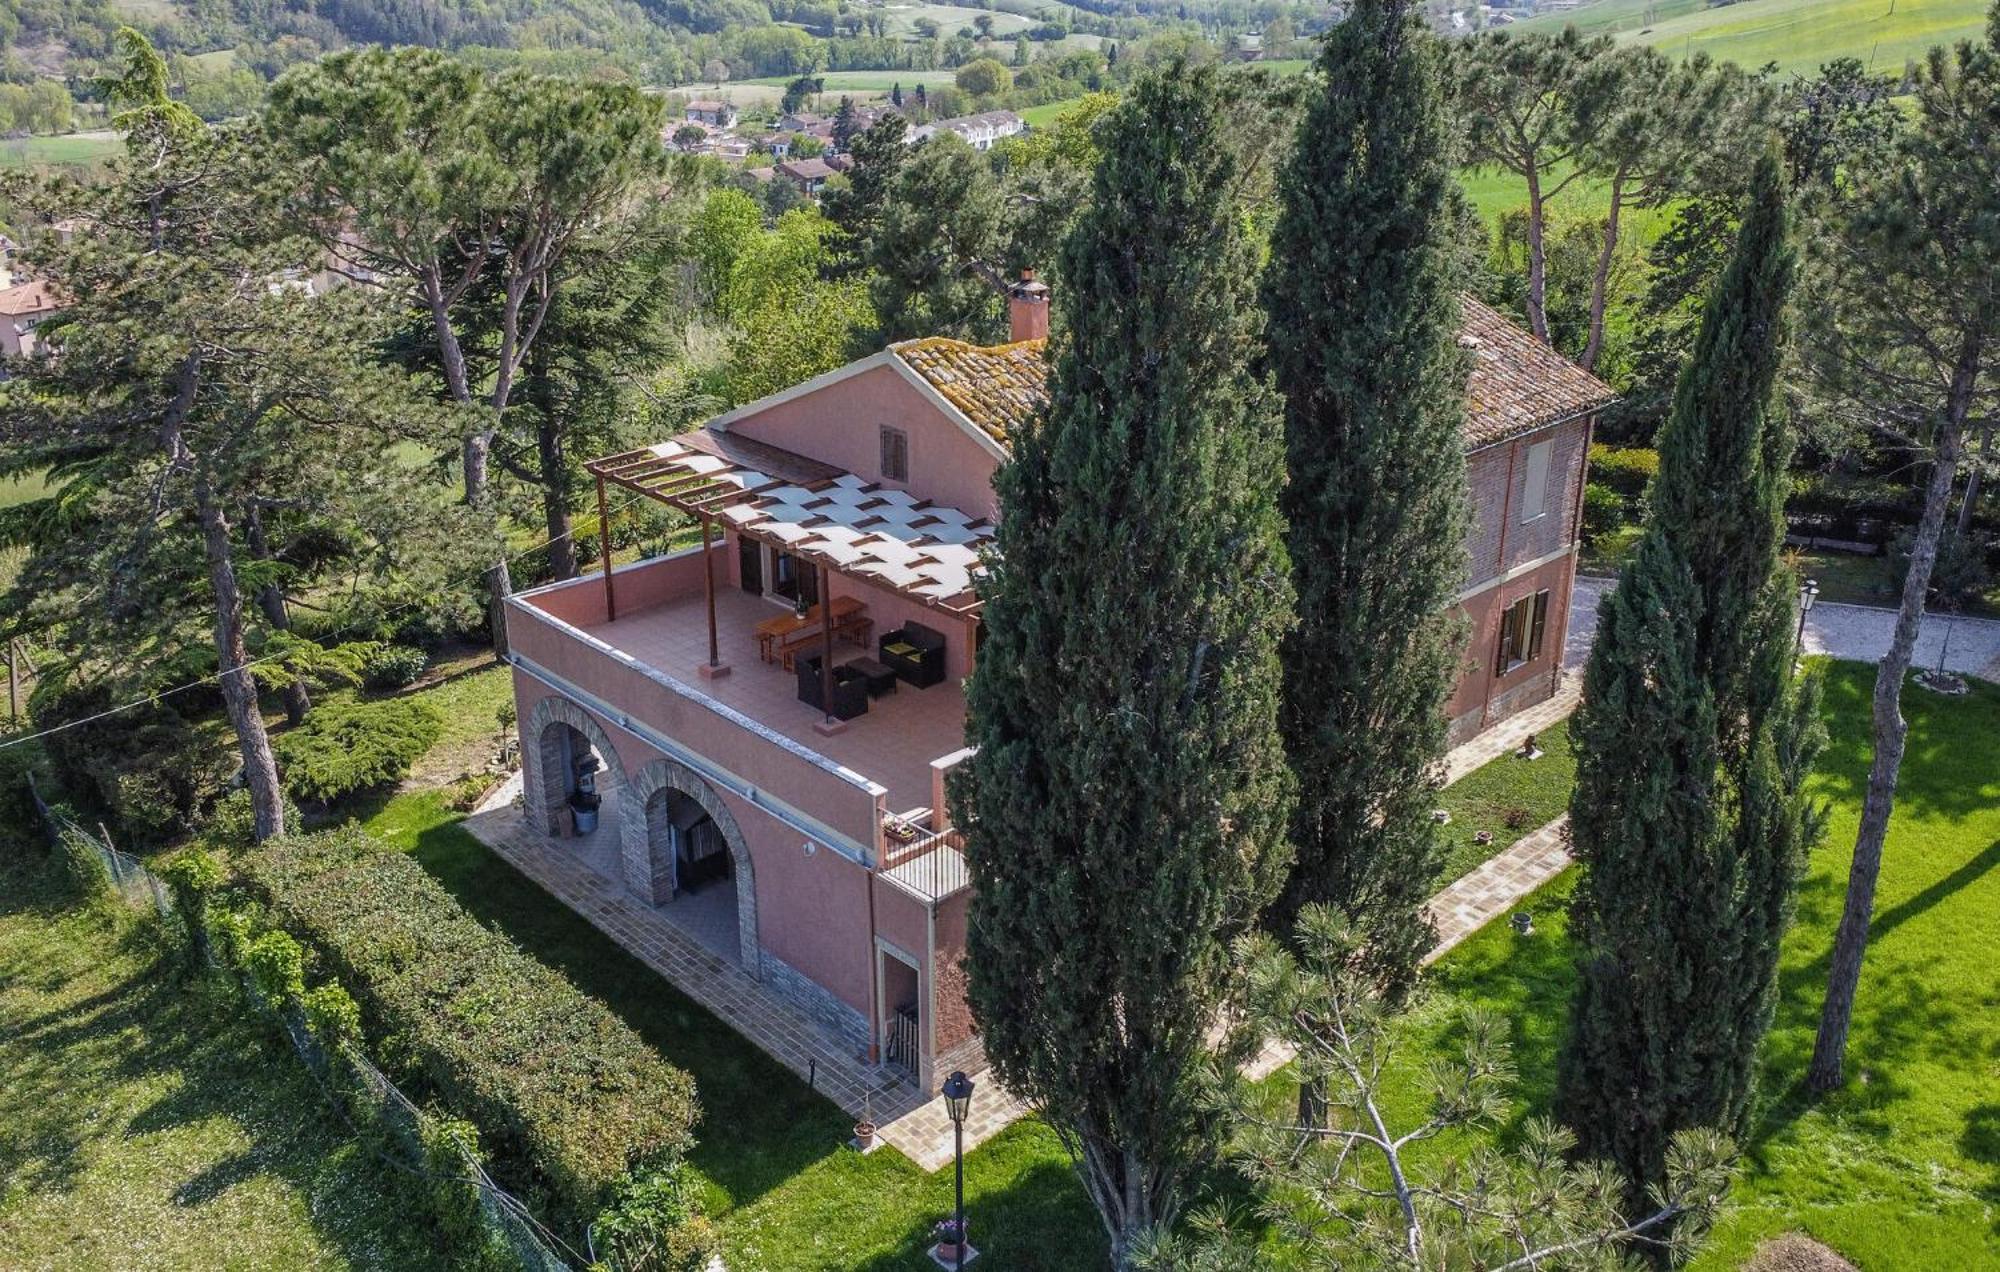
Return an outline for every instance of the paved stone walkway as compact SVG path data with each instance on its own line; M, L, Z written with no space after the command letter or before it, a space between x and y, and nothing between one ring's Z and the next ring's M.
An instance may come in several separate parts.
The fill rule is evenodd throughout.
M950 1164L953 1154L952 1127L941 1098L925 1099L917 1087L893 1068L866 1063L790 1003L751 978L731 960L720 957L654 909L627 894L621 885L589 867L560 841L535 833L511 802L490 802L462 824L490 849L766 1053L805 1079L857 1120L867 1106L879 1126L879 1137L929 1172ZM968 1151L1020 1117L1025 1109L993 1081L980 1082L965 1131Z
M1480 928L1510 911L1518 902L1565 869L1572 861L1567 849L1567 814L1526 836L1502 853L1488 860L1434 896L1428 905L1440 939L1424 960L1426 965L1436 961Z

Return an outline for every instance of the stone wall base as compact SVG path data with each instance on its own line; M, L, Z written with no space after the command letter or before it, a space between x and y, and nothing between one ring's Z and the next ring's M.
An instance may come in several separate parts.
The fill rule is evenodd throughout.
M768 989L795 1005L859 1056L865 1056L870 1046L870 1032L865 1014L856 1010L817 982L792 967L767 950L760 950L762 980Z
M1455 748L1482 732L1482 727L1490 727L1516 714L1551 698L1555 691L1548 675L1537 675L1519 685L1497 694L1484 709L1476 708L1450 720L1447 745Z

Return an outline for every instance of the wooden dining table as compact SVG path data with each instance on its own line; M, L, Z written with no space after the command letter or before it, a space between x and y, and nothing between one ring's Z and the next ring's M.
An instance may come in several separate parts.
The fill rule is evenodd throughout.
M766 663L782 660L789 665L791 651L810 641L810 634L820 631L823 621L821 605L814 604L801 616L795 613L782 614L758 623L753 630L758 641L760 657ZM836 597L832 603L831 617L835 635L852 638L858 627L871 621L865 617L866 605L856 597Z

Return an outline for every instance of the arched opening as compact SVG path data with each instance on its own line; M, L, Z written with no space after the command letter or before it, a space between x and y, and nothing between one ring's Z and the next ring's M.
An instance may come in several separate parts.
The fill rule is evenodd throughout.
M754 872L746 841L717 791L695 772L672 760L658 759L648 763L634 776L626 803L624 825L627 886L712 951L735 962L754 975L761 973L756 923Z
M531 823L547 834L592 839L602 835L607 842L616 843L616 834L604 835L615 815L614 801L625 785L624 771L616 750L606 732L588 712L563 698L550 696L539 701L531 711L523 731L524 755L524 799Z

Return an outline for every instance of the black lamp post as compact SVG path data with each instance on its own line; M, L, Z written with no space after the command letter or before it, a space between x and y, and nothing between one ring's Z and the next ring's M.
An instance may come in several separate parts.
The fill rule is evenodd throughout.
M1803 649L1803 634L1807 616L1813 610L1820 588L1816 579L1807 578L1802 584L1799 594L1799 617L1795 641L1795 650L1802 655Z
M957 1239L955 1247L954 1269L963 1269L967 1244L963 1184L963 1130L975 1084L961 1071L954 1071L944 1083L941 1092L954 1127L955 1149L955 1218Z

